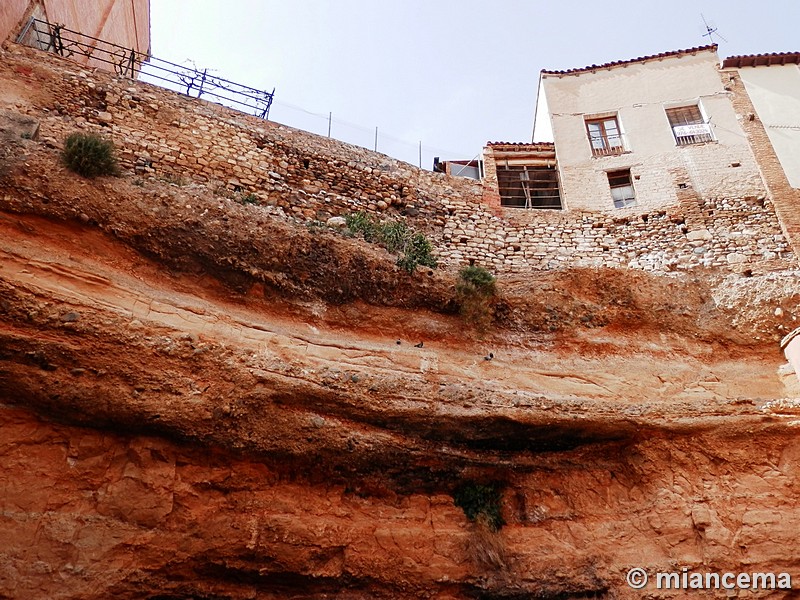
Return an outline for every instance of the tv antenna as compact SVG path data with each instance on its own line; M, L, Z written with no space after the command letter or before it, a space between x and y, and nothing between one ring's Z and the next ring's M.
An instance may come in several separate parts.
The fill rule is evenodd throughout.
M712 27L707 21L701 12L701 15L706 33L702 34L703 37L708 37L711 43L716 43L714 37L715 35L721 39L722 41L727 43L728 41L725 37L718 33L718 27Z

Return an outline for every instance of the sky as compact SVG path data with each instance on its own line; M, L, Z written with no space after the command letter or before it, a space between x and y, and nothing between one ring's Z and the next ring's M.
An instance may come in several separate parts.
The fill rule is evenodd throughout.
M430 170L435 155L444 160L476 158L488 141L530 142L540 71L569 69L709 44L705 22L717 31L713 34L720 58L742 54L800 51L800 0L673 0L669 2L638 0L548 0L401 0L151 0L151 49L153 56L181 64L194 64L228 80L276 93L269 120L327 136L330 116L331 137L373 149L377 132L378 151Z

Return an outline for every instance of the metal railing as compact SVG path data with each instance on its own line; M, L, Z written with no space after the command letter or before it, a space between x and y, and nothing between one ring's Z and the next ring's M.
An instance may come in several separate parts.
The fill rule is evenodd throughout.
M706 123L694 123L696 124L673 125L672 129L678 146L682 146L708 142L714 141L713 139L710 126Z
M203 97L212 101L267 120L276 90L269 92L240 84L209 73L207 69L201 70L180 65L69 29L62 25L49 23L32 17L17 38L17 42L57 54L67 58L85 58L87 62L126 77L137 78L171 89L179 91L193 97Z
M680 136L676 136L676 142L677 146L684 146L703 143L710 142L714 141L712 136L707 134L701 134L703 135Z
M627 151L625 141L622 134L599 136L601 135L594 136L590 135L590 143L593 156L606 156L622 154Z

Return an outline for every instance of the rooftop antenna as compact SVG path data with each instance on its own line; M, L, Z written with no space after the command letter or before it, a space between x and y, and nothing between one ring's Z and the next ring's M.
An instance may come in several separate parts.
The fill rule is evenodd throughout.
M717 43L714 38L715 35L720 38L720 40L727 43L728 41L725 37L718 33L718 27L711 27L701 12L701 17L703 21L704 27L706 31L701 37L708 37L712 45Z

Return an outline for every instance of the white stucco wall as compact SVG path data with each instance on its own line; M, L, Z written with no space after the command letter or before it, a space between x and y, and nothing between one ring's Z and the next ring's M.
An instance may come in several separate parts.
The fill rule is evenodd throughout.
M765 191L754 157L719 74L717 54L710 49L691 55L674 56L566 75L543 74L543 85L550 114L565 203L568 209L614 210L606 173L610 170L631 168L637 199L637 208L628 210L652 209L677 203L677 182L689 183L701 196L710 197L764 195ZM678 104L689 105L699 103L710 121L715 142L678 147L664 109ZM616 156L593 157L585 126L586 117L616 113L625 138L628 152Z
M738 69L742 80L790 184L794 188L800 188L800 67L796 64L744 67Z

